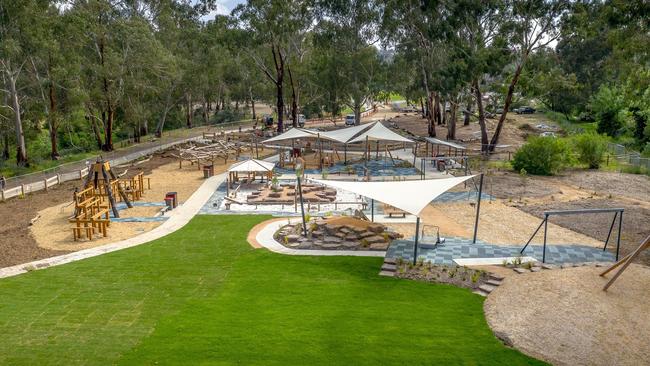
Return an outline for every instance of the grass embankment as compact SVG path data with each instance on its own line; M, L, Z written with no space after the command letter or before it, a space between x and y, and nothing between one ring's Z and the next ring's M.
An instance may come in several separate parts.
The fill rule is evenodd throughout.
M483 298L459 288L377 276L381 258L284 256L251 247L244 241L251 226L269 217L261 216L198 216L184 228L152 243L61 266L33 272L0 281L0 364L144 364L341 365L535 364L539 362L504 346L493 336L484 319L482 308Z

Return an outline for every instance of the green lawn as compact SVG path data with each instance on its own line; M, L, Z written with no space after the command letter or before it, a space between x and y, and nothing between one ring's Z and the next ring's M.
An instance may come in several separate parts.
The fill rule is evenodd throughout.
M0 281L0 364L138 364L293 365L340 365L535 364L540 363L502 345L492 334L483 317L481 297L460 288L378 277L381 258L326 257L293 257L252 249L244 240L251 226L269 217L261 216L198 216L184 228L155 242L58 267L33 272Z

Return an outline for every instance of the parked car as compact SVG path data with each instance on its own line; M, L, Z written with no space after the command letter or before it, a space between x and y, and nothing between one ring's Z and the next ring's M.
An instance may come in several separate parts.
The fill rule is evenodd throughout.
M301 128L305 126L305 123L306 119L304 115L303 114L299 114L298 117L298 127L302 127Z
M531 107L527 106L525 106L515 109L514 110L516 114L531 114L535 113L535 109Z
M357 124L356 122L355 115L353 114L347 114L345 118L345 125L348 126L353 126Z

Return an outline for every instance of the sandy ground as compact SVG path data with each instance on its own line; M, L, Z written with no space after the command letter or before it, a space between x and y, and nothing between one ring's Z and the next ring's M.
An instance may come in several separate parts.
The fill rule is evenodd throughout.
M541 221L540 219L497 200L492 202L482 201L478 233L478 239L491 244L513 245L524 244L535 230ZM421 216L423 225L425 225L425 235L434 233L432 225L439 226L441 236L457 236L467 238L472 238L476 207L467 203L456 203L432 204L424 209ZM548 244L560 245L565 244L578 244L602 247L603 243L586 235L580 234L554 224L550 223L548 227ZM414 224L389 224L396 230L405 235L414 235ZM542 243L542 237L541 233L536 236L532 243Z
M484 306L488 322L495 333L502 338L507 337L516 348L530 355L558 365L647 365L650 358L650 314L647 310L647 305L650 301L650 268L635 264L628 268L606 293L601 290L607 279L597 275L604 269L589 266L511 276L487 298Z
M107 237L95 236L92 241L84 239L75 242L72 236L71 225L67 220L72 214L74 206L67 202L38 211L41 217L29 230L40 248L55 250L74 251L94 247L129 238L135 236L159 226L163 222L113 222L109 228ZM151 179L151 190L146 190L141 202L162 202L167 192L174 191L178 193L179 202L181 203L191 196L204 180L202 171L197 169L197 165L184 164L181 170L177 161L172 161L151 170L145 177ZM162 207L141 207L135 206L134 208L121 210L120 217L153 217ZM230 161L226 164L222 161L215 161L215 175L224 172L234 161ZM137 173L137 169L130 169L129 175Z

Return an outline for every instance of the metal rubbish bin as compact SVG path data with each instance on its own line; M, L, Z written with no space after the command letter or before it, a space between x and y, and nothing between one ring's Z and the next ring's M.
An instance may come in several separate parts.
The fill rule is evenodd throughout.
M204 165L203 168L204 178L206 179L212 177L214 174L214 169L213 165Z
M167 192L165 196L165 201L167 201L167 199L171 199L172 201L172 203L171 208L175 208L179 205L178 204L177 192Z

